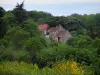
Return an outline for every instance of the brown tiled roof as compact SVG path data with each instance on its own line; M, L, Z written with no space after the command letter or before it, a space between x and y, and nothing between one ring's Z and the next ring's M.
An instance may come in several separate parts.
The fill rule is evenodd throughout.
M67 31L61 31L55 36L58 37L70 36L70 33Z
M53 27L49 29L48 32L52 32L50 33L55 32L59 29L57 27Z
M52 33L53 32L59 31L58 30L60 31L65 30L61 25L60 25L55 26L57 27L52 27L47 31Z

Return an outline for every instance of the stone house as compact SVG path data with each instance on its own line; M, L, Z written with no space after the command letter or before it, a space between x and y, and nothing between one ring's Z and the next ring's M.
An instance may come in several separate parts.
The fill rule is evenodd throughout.
M43 24L39 25L38 29L39 27L39 31L43 32L42 33L46 38L55 40L61 43L65 43L67 40L71 38L71 36L70 32L64 29L61 25L57 25L56 27L49 27L49 25L47 24Z

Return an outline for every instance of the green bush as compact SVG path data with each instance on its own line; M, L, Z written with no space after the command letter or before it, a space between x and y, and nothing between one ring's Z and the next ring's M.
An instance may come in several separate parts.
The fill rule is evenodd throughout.
M7 60L14 60L14 56L16 52L16 51L13 50L12 47L11 47L4 49L0 56L2 60L2 61Z
M16 54L14 56L15 60L21 61L30 62L31 61L31 57L27 51L23 50L19 51L16 51Z

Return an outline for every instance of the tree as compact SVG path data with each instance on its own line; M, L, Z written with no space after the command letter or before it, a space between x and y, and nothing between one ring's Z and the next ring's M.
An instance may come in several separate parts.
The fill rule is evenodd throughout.
M23 47L23 49L27 51L30 55L32 58L33 59L31 59L33 63L36 63L40 61L40 59L39 61L37 55L40 51L40 50L44 48L44 44L42 44L46 41L43 42L43 39L41 42L41 38L39 36L37 37L32 37L27 40L26 41Z
M8 13L7 11L3 18L4 22L10 27L11 27L15 26L13 25L15 22L15 16L10 12L12 11L8 11Z
M95 33L95 38L100 38L100 13L98 13L97 15L96 13L94 20L95 18L96 25L94 30L96 34Z
M25 31L29 32L30 37L34 36L38 36L39 34L36 22L32 21L34 20L30 18L28 19L27 20L23 22L22 27Z
M7 28L6 30L7 26L2 18L3 18L4 14L5 14L5 10L1 7L0 8L0 38L2 38L6 33Z
M46 23L49 24L50 27L55 27L57 25L61 24L63 27L64 28L67 30L71 31L69 32L73 31L77 31L78 34L83 34L84 32L84 23L80 20L71 16L70 17L60 16L55 16L47 18Z
M22 23L25 19L26 21L27 16L27 12L26 11L23 7L24 7L24 1L20 4L17 3L16 7L13 9L13 14L15 15L15 19L18 23Z
M81 34L82 34L83 31L84 32L85 27L84 24L84 19L81 15L77 14L72 14L72 15L67 17L68 19L68 25L67 23L66 28L71 32L72 31L76 31L78 34L79 31ZM82 32L80 32L79 30L80 30L80 28Z
M100 38L100 32L99 27L100 29L100 23L99 18L100 20L100 14L99 13L97 14L92 14L83 16L85 17L85 26L88 32L89 36L91 36L94 40L96 38Z
M53 15L51 15L51 14L46 12L40 11L28 11L28 15L30 19L31 18L35 21L36 21L41 18L45 20Z
M61 24L62 26L66 26L66 25L68 22L68 18L63 16L55 16L47 18L46 23L50 25L51 27L55 27L57 25Z
M14 28L10 28L7 33L6 37L8 37L10 41L11 46L14 46L16 50L17 49L21 49L24 44L29 37L29 33L26 31L25 31L20 27L12 27Z
M5 12L5 11L1 6L0 8L0 18L4 16Z

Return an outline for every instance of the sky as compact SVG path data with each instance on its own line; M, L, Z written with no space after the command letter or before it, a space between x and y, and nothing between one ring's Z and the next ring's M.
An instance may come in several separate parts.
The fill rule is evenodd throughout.
M48 12L56 16L66 15L70 15L75 13L82 14L91 14L100 13L100 0L24 0L24 5L24 7L25 9L30 11L31 10L43 11ZM23 1L23 0L0 0L0 6L1 6L6 10L11 10L16 6L17 2L20 3Z

